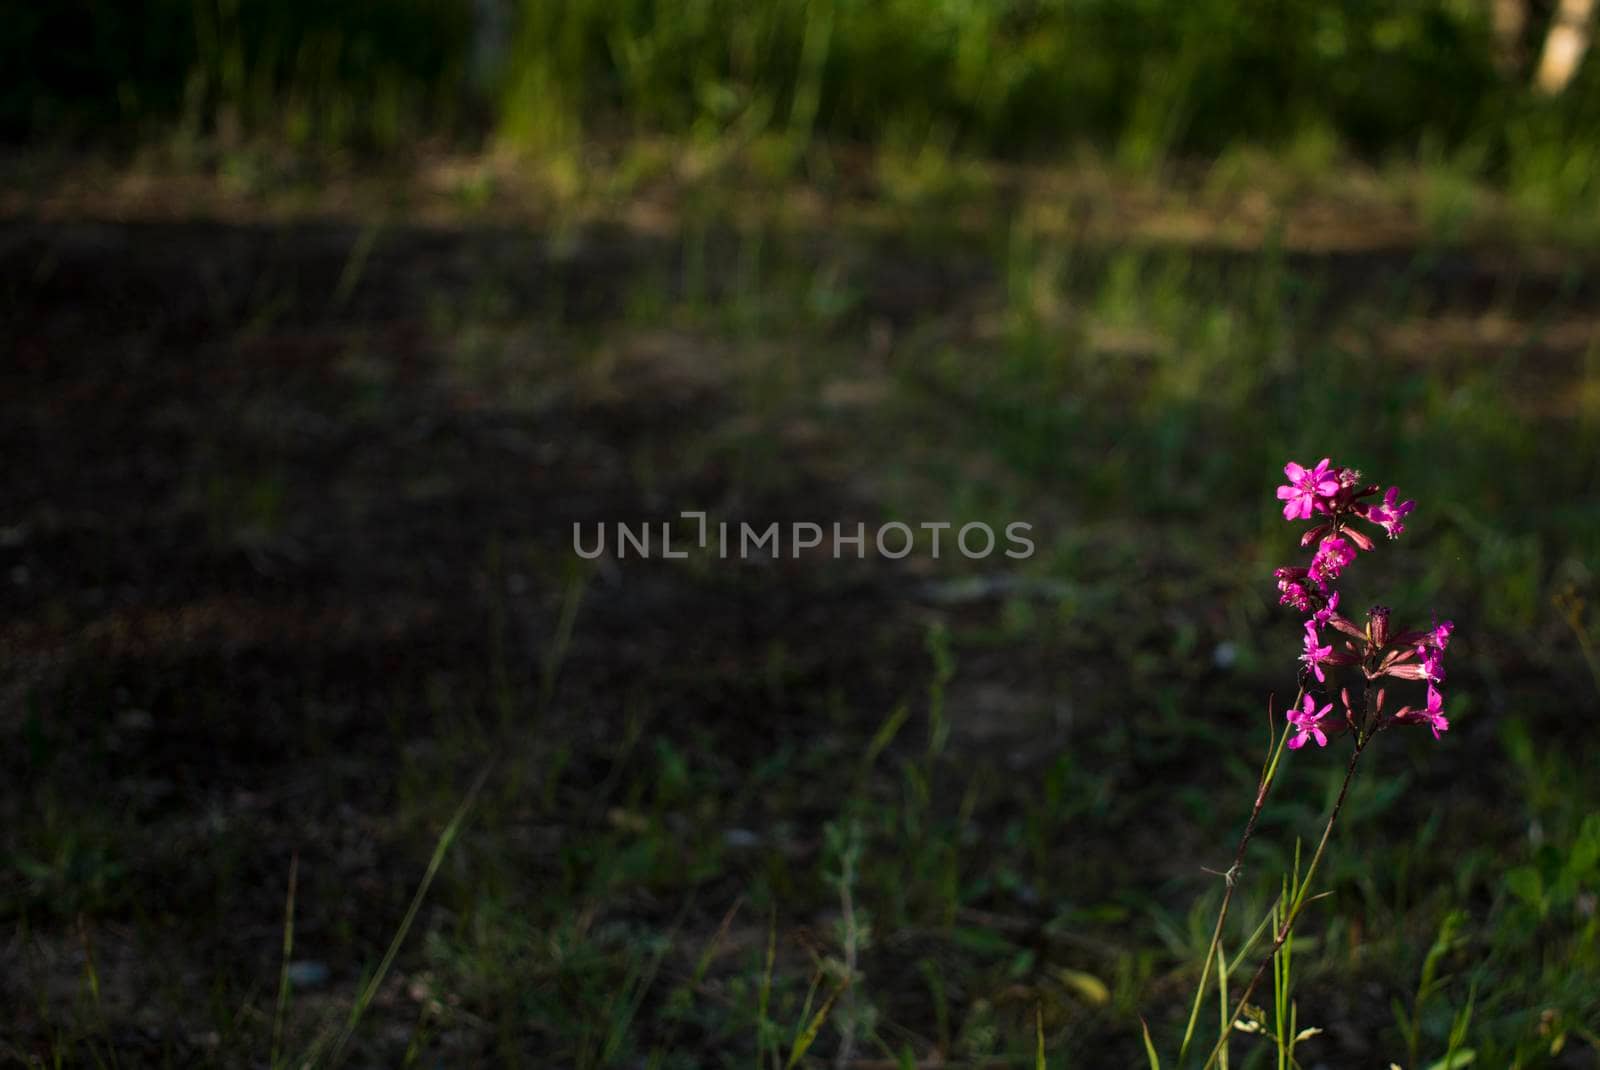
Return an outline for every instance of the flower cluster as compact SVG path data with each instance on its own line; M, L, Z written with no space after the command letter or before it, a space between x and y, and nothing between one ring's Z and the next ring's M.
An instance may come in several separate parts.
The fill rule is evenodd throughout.
M1288 482L1276 489L1286 520L1314 520L1301 539L1301 548L1312 552L1308 564L1275 569L1281 603L1305 614L1301 677L1304 701L1285 715L1294 733L1287 745L1296 750L1311 741L1326 747L1328 733L1350 728L1361 742L1395 723L1428 725L1436 738L1450 726L1443 709L1444 654L1454 626L1447 621L1422 631L1398 631L1390 624L1390 610L1376 605L1360 626L1339 613L1340 593L1333 586L1361 552L1374 550L1374 540L1357 522L1371 525L1393 540L1405 531L1404 521L1416 503L1399 500L1398 488L1390 487L1379 499L1380 485L1366 483L1356 470L1332 465L1326 457L1310 469L1292 461L1283 468ZM1314 684L1328 686L1329 668L1360 668L1365 684L1362 700L1353 707L1347 688L1339 691L1342 710L1335 716L1333 702L1319 703L1309 691ZM1386 694L1376 683L1385 676L1426 683L1426 698L1422 706L1405 705L1386 713ZM1322 629L1330 627L1345 638L1324 641Z

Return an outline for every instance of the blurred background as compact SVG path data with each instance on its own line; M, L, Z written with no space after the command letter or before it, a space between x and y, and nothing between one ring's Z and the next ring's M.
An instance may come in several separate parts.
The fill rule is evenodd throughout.
M1600 66L1588 52L1592 0L1223 3L1219 0L526 0L83 0L4 6L0 60L0 1060L26 1065L1033 1066L1040 1035L1051 1067L1140 1065L1140 1017L1167 1050L1176 1045L1268 737L1269 700L1293 697L1301 636L1270 575L1300 553L1273 495L1284 462L1331 456L1418 501L1404 537L1361 559L1343 586L1347 607L1453 619L1447 734L1387 733L1364 760L1294 952L1303 1067L1600 1066L1600 658L1600 293ZM690 509L723 523L1032 523L1033 557L790 555L758 561L575 554L573 526L668 521ZM1348 741L1291 755L1247 859L1224 948L1243 944L1339 787ZM1268 1043L1241 1037L1234 1064L1276 1063Z

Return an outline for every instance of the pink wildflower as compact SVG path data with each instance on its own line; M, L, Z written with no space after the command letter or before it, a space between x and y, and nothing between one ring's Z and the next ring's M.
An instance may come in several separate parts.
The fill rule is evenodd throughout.
M1321 665L1328 660L1333 651L1332 645L1321 646L1315 622L1307 621L1305 627L1304 652L1300 658L1314 674L1318 682L1325 682L1325 675Z
M1436 615L1434 619L1435 626L1428 634L1428 639L1437 650L1442 651L1446 648L1454 628L1453 622L1449 621L1438 623Z
M1278 587L1281 593L1280 604L1291 606L1301 612L1308 612L1312 607L1312 599L1310 587L1306 584L1307 569L1298 567L1280 567L1273 572L1278 582Z
M1449 729L1449 722L1442 709L1442 694L1430 683L1427 693L1427 704L1425 710L1420 712L1428 723L1437 741L1441 733Z
M1318 627L1327 624L1336 613L1340 596L1336 590L1330 596L1324 606L1313 613L1313 620Z
M1326 747L1327 739L1321 724L1332 708L1331 702L1317 711L1313 696L1305 695L1302 709L1292 708L1286 712L1286 720L1295 729L1296 735L1287 742L1290 749L1299 749L1309 740L1314 740L1319 747Z
M1430 646L1423 645L1416 647L1416 653L1420 661L1424 676L1432 685L1442 682L1444 678L1444 671L1441 650Z
M1312 579L1325 589L1328 583L1338 578L1343 569L1355 558L1356 552L1346 540L1337 536L1329 536L1320 543L1311 563L1309 572Z
M1381 527L1392 540L1404 532L1403 518L1414 509L1415 502L1410 500L1398 503L1398 488L1390 487L1381 502L1372 504L1365 507L1363 514L1367 520Z
M1286 520L1310 518L1320 498L1332 497L1340 488L1340 481L1336 473L1330 473L1330 459L1324 458L1312 470L1290 461L1283 470L1290 483L1277 487L1276 496L1285 502L1283 513Z
M1426 707L1419 709L1404 705L1395 715L1395 721L1403 723L1424 723L1430 727L1436 740L1441 733L1449 730L1449 721L1442 708L1442 695L1430 681L1427 690Z

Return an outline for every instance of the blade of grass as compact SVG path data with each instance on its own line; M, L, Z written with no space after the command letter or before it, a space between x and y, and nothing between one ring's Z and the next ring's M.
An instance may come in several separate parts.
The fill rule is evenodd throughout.
M351 248L343 267L331 300L331 309L335 312L342 311L360 281L371 253L376 244L382 227L380 221L374 220L363 226Z
M557 680L571 643L577 615L587 579L587 573L575 570L569 575L563 594L563 599L555 635L546 653L542 667L540 690L540 709L547 708L554 693Z
M839 996L851 986L848 979L830 993L822 1005L812 1017L802 1033L797 1037L784 1070L792 1070L804 1056L814 1042Z
M693 906L694 898L692 894L684 903L665 938L656 949L647 965L635 965L621 991L620 1011L612 1015L601 1057L601 1065L611 1065L622 1048L623 1043L659 973L662 963L679 938L685 921Z
M270 1050L269 1065L275 1070L279 1065L284 1024L290 993L290 965L293 949L294 922L297 885L298 851L292 853L287 887L283 933L282 960Z
M115 1069L119 1064L115 1047L109 1042L110 1032L101 997L101 986L95 962L92 940L87 919L80 914L78 920L79 935L84 957L85 978L90 990L96 1025L101 1039L107 1041L107 1053L110 1058L110 1066ZM89 1046L97 1065L103 1066L107 1065L92 1042Z
M1227 990L1228 965L1224 945L1219 941L1217 948L1217 978L1219 1001L1219 1017L1221 1028L1227 1030L1226 1020L1229 1006ZM1223 1033L1218 1063L1218 1070L1229 1070L1229 1053L1226 1033Z
M338 1065L362 1017L376 995L411 927L443 860L476 800L493 767L492 762L480 772L453 816L439 836L425 873L409 906L377 969L363 988L341 1032L325 1065L330 1066ZM316 1063L322 1046L319 1042L304 1061L307 1065Z
M1235 965L1248 956L1267 931L1274 918L1277 907L1281 900L1276 898L1269 908L1269 912L1266 914L1243 946L1234 957Z
M765 963L761 986L758 995L757 1018L757 1047L756 1070L762 1070L762 1056L768 1045L768 1039L771 1029L768 1016L775 963L776 943L776 918L774 909L769 918L769 929Z
M1161 1064L1149 1031L1147 1022L1141 1016L1141 1025L1144 1045L1149 1065L1151 1070L1160 1070Z

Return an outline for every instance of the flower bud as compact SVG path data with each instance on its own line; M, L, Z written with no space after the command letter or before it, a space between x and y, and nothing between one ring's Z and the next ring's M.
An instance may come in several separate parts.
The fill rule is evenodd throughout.
M1367 551L1371 551L1374 546L1372 540L1362 533L1351 528L1344 528L1343 533L1344 537L1348 539L1362 550Z
M1379 605L1373 607L1369 614L1367 635L1371 645L1376 649L1381 649L1387 645L1390 637L1390 608Z

